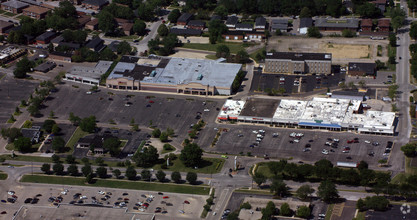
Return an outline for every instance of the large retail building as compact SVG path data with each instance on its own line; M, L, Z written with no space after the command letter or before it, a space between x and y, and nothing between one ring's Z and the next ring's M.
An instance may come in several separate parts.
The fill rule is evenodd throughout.
M306 74L310 73L321 74L331 74L332 55L328 53L306 53L284 52L272 52L266 54L265 63L264 73L277 73L300 74Z

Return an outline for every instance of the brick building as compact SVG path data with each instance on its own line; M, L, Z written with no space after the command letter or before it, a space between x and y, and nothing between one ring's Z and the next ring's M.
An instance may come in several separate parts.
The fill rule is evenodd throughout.
M272 53L266 53L264 73L278 73L301 74L313 73L320 74L330 74L331 70L332 56L328 53L306 53L284 52L276 52Z

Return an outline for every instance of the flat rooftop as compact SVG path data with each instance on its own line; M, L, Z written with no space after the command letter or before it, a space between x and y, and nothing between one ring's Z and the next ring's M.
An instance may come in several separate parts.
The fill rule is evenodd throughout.
M224 120L225 120L231 117L235 117L239 116L242 110L245 105L246 101L227 100L226 101L221 110L218 117L220 120L220 118Z
M112 63L111 61L99 61L94 67L78 66L73 66L67 74L84 77L96 78L100 78L110 67Z
M351 100L347 99L323 98L319 98L315 97L315 98L307 103L304 113L300 118L300 121L303 121L319 123L325 123L329 124L340 123L342 122L344 118Z
M304 111L307 104L307 101L293 100L282 99L280 103L275 112L273 117L274 121L285 122L293 122L298 121L299 117L300 119Z
M275 115L275 111L280 103L281 100L269 99L259 99L251 98L247 100L245 105L240 115L244 116L263 117L267 118L271 118Z

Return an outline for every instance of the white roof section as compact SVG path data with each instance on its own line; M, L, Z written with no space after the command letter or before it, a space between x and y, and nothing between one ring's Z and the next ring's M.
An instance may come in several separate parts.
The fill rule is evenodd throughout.
M274 121L279 122L286 122L290 123L297 122L304 112L305 108L307 104L307 101L293 100L283 99L276 110L273 117Z
M123 74L116 73L116 72L120 72L131 71L134 69L136 64L134 63L119 62L115 67L111 73L110 74L108 78L109 79L126 78L130 78L128 79L133 80L133 77L129 77L123 76Z
M246 101L227 100L226 101L221 110L219 113L218 118L224 118L222 119L233 118L237 118L240 114L242 110L245 105Z
M305 109L304 114L300 117L300 121L307 122L316 122L320 121L320 123L329 124L338 124L342 122L344 118L348 108L350 101L349 99L322 98L315 97L313 100L308 102Z
M236 75L241 68L241 64L222 63L211 60L178 58L171 58L165 68L157 73L154 77L147 77L142 81L147 83L181 85L180 84L198 83L203 85L207 85L219 87L225 87L230 88Z
M68 75L76 76L93 78L98 79L96 78L100 79L101 75L105 74L106 72L110 67L112 63L111 61L99 61L94 67L78 66L73 66L67 74Z

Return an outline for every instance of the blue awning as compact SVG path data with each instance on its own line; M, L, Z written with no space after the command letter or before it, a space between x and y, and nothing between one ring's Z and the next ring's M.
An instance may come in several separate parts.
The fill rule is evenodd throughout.
M320 127L335 128L341 128L341 126L336 124L323 124L319 123L307 122L301 122L297 125L302 126L316 127Z

